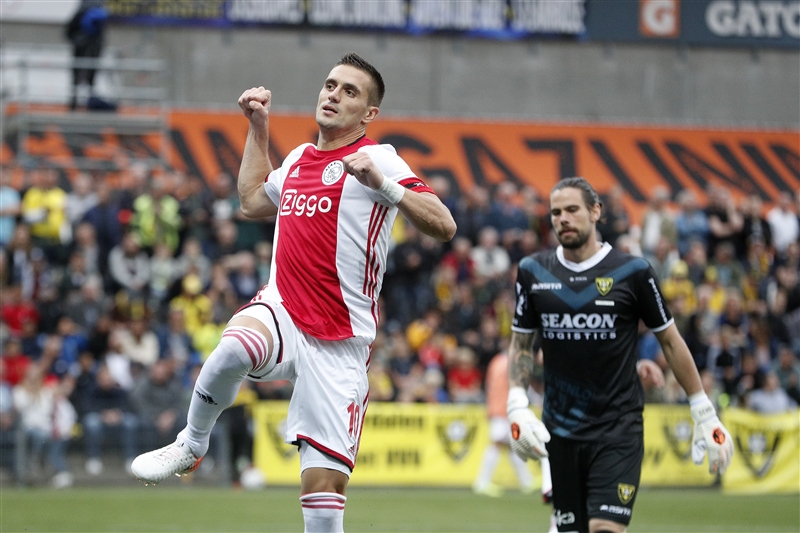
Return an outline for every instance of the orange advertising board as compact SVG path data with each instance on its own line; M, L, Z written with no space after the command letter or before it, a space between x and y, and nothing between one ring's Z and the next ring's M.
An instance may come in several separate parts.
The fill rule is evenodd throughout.
M601 194L618 184L627 192L626 206L633 214L639 213L650 192L657 185L667 186L673 196L683 189L694 190L702 199L710 183L730 188L735 198L757 193L769 205L781 192L800 190L800 130L778 130L585 124L381 117L369 126L368 135L376 141L392 144L421 178L444 175L462 192L477 183L489 187L507 180L534 187L544 198L560 178L578 175L586 177ZM173 166L202 176L209 184L222 172L237 174L248 125L239 112L212 112L177 109L170 114ZM114 133L92 136L63 133L53 130L30 140L27 152L47 158L56 165L68 167L70 154L107 159L111 168L135 154L158 151L158 139L115 138ZM299 143L316 141L316 125L311 115L273 112L271 119L271 157L276 164ZM6 138L2 149L3 160L14 158L15 143Z

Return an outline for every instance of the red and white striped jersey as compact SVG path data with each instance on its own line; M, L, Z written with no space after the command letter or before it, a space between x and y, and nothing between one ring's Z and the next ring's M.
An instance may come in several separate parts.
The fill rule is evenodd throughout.
M385 176L416 192L433 192L411 170L390 145L380 145L364 137L351 145L330 151L320 151L312 144L303 144L292 151L280 167L269 174L264 185L267 195L279 207L270 280L254 299L279 298L298 327L318 339L337 340L358 336L373 341L379 320L378 297L385 272L391 229L398 211L383 196L358 182L354 176L346 174L342 160L344 156L357 151L366 151Z

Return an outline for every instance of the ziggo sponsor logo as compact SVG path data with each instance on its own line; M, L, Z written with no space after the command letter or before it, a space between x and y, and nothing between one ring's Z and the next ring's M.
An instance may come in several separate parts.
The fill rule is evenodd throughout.
M318 211L322 213L328 213L332 206L332 202L330 198L325 196L319 198L315 195L306 196L305 194L298 194L297 189L285 189L281 201L280 216L286 216L291 215L312 217Z

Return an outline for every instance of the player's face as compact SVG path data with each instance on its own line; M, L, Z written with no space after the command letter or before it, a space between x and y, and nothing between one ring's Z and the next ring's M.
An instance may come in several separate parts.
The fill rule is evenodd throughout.
M349 129L371 121L377 114L378 107L368 105L369 90L373 81L368 74L354 67L347 65L338 65L333 68L320 91L316 113L316 120L321 129Z
M585 245L596 230L595 226L600 214L600 206L596 205L592 208L588 208L579 189L569 187L554 191L551 195L550 202L551 220L559 242L565 249L578 249Z

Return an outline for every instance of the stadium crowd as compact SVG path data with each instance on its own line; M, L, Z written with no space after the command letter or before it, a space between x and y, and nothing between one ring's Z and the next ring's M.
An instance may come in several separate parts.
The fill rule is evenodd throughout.
M77 172L73 176L53 167L28 169L7 165L0 170L0 276L1 306L0 422L3 465L19 479L65 487L74 483L65 454L71 446L83 450L88 475L99 475L113 435L127 467L138 452L166 445L184 425L194 377L219 338L227 320L269 280L274 220L250 220L241 215L234 177L220 174L209 187L202 178L175 171L155 172L136 162L117 174ZM704 207L689 189L672 198L666 189L655 187L639 221L625 211L622 188L611 189L603 198L605 219L597 226L602 240L646 258L657 272L667 302L700 370L708 396L720 407L741 406L763 413L784 412L800 404L800 198L784 192L774 207L766 209L757 194L736 202L726 188L710 187ZM484 402L484 375L490 360L507 346L514 309L515 266L522 257L557 244L551 230L547 202L532 188L505 182L490 189L479 185L459 194L447 178L435 175L427 181L454 215L459 233L446 245L422 234L398 217L381 297L381 326L373 347L369 377L371 401L424 402ZM252 431L247 414L257 399L287 399L292 391L289 382L253 383L246 381L217 438L227 439L233 482L251 459ZM686 402L651 332L642 326L639 357L655 361L666 372L666 387L646 393L650 402ZM20 462L17 447L24 445L28 459Z

